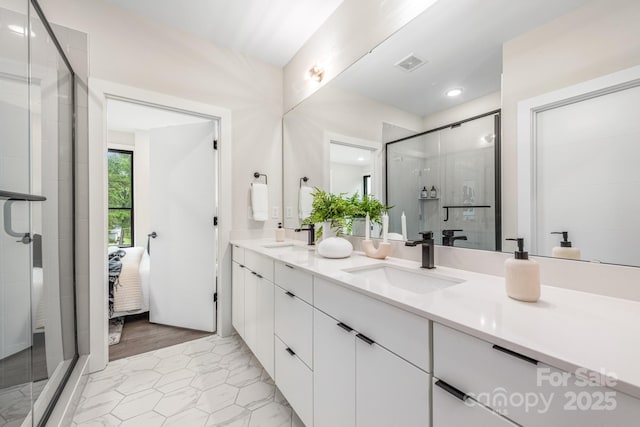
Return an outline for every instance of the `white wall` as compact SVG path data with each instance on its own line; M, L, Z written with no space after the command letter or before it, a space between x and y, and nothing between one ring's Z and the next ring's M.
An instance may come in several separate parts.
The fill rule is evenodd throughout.
M517 128L517 102L574 84L637 65L640 57L640 26L637 21L640 11L640 2L633 0L596 0L566 15L506 43L503 48L502 173L503 208L503 235L514 235L517 231L517 154L516 150Z
M284 109L287 111L325 85L354 62L433 4L437 0L345 0L342 4L309 39L284 68ZM321 83L306 79L307 72L316 63L325 69L325 77Z
M257 170L270 176L270 205L279 207L281 202L281 119L283 110L282 69L262 62L179 31L155 23L112 6L102 0L42 0L41 6L50 21L87 33L89 37L90 76L96 78L230 109L232 113L232 141L222 141L233 146L233 182L222 185L233 185L233 212L238 214L220 220L232 221L234 229L256 229L274 227L277 220L271 220L264 224L249 220L246 215L249 198L249 184L253 180L252 173ZM223 128L230 123L222 123Z
M424 130L430 130L462 120L486 113L501 108L501 92L498 91L493 93L470 101L452 108L435 113L424 117L423 122L423 126Z
M346 193L349 195L356 193L363 194L363 176L371 172L370 168L354 165L332 162L330 166L331 180L330 190L333 194Z
M325 87L305 102L286 114L284 121L283 138L283 149L284 180L283 184L285 212L290 207L293 213L292 218L285 218L285 227L298 227L298 198L299 178L305 176L310 178L308 185L318 187L329 191L329 142L331 134L372 142L378 145L372 149L382 148L383 123L391 123L401 127L418 131L422 125L422 118L394 107L333 87Z

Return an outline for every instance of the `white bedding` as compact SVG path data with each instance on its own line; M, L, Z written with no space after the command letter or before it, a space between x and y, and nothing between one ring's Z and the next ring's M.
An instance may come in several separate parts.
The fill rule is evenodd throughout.
M127 254L123 259L123 266L120 278L120 282L124 287L119 286L115 292L114 311L112 318L128 315L144 313L149 311L149 277L150 257L144 248L140 247L133 248L124 248Z

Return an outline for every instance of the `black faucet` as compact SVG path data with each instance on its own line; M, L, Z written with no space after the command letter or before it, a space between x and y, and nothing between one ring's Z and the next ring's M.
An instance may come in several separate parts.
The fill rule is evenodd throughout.
M422 240L408 241L404 244L407 246L416 246L420 244L422 245L422 263L421 268L431 269L435 269L434 260L434 236L432 231L427 231L418 233L422 236Z
M293 230L296 232L308 231L308 245L315 245L315 228L314 224L310 224L307 228L298 228Z
M449 229L445 230L442 230L442 236L443 234L442 242L443 246L454 246L454 242L457 240L467 240L467 236L454 236L454 233L460 231L464 231L461 229Z

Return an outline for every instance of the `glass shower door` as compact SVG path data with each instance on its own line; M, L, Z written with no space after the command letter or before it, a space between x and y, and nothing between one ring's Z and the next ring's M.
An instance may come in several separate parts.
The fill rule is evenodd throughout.
M55 39L35 6L27 1L2 2L0 10L0 288L0 426L44 425L58 395L77 358L74 286L74 187L73 183L74 149L73 139L74 79L72 71L58 49Z
M31 235L30 218L30 202L21 200L31 193L30 141L29 126L28 9L28 1L10 1L0 11L0 189L0 211L2 232L0 230L0 425L21 425L30 415L32 407L32 393L31 274L31 245L23 238L25 234Z

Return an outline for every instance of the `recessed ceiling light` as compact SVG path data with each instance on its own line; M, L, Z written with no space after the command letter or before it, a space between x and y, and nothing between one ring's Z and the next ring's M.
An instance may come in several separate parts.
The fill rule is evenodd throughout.
M454 88L452 89L451 89L446 92L446 96L451 97L456 97L462 94L463 91L462 88Z

